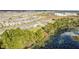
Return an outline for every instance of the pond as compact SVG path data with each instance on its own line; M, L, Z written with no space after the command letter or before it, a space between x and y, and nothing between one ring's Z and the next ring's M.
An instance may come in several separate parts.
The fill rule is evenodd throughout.
M45 48L49 48L60 49L73 49L77 48L75 49L79 48L79 40L78 42L79 38L78 39L77 41L74 37L76 36L79 37L79 31L74 29L72 30L66 29L68 30L63 31L65 30L59 30L62 32L57 34L58 35L52 36L51 34L50 39L49 43L45 46Z

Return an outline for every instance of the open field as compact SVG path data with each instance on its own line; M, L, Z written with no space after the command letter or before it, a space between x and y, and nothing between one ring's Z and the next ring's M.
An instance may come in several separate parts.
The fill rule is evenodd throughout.
M0 48L11 49L18 49L16 48L20 49L25 48L25 49L32 48L30 49L34 48L33 49L37 48L35 49L42 48L79 48L79 37L78 39L79 33L79 12L77 11L78 12L74 11L69 11L71 12L67 11L0 11Z

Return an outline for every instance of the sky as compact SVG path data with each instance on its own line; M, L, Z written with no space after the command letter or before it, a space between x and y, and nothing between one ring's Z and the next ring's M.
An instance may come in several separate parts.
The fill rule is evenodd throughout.
M18 9L27 10L79 10L79 6L78 8L79 4L79 0L0 0L0 10L6 10L4 9L8 10L6 9L13 10L20 10Z

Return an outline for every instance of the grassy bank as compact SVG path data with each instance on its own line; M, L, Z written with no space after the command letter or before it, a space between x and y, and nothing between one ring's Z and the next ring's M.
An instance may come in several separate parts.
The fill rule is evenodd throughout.
M52 23L48 23L45 27L38 28L40 29L35 29L35 31L33 30L24 30L17 28L18 29L13 29L7 30L1 35L0 42L0 48L40 48L45 47L45 45L50 41L50 37L48 41L47 39L49 38L46 38L51 36L49 35L53 35L54 36L58 34L59 33L61 33L64 28L69 28L67 29L72 28L74 28L79 27L79 19L75 18L77 19L73 18L62 18L60 19L53 19L51 20L56 22Z

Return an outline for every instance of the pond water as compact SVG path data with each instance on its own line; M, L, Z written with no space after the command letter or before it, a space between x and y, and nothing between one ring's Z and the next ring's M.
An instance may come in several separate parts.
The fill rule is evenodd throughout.
M79 31L73 30L75 31L66 31L58 35L57 34L54 38L51 34L50 38L50 42L44 47L47 48L53 48L56 49L54 48L65 49L71 49L75 48L73 49L77 48L75 49L79 48L79 41L77 41L72 37L75 36L79 36Z

